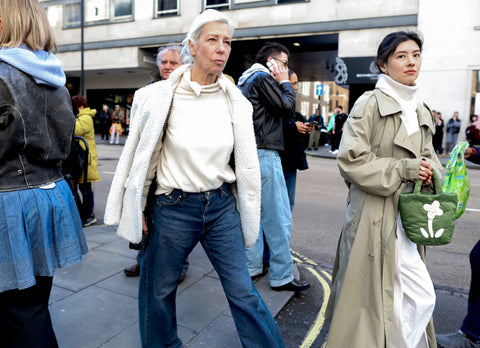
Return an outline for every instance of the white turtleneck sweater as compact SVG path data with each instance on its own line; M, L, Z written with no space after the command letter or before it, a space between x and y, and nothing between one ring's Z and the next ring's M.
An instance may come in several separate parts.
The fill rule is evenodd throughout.
M147 175L147 179L153 178L156 170L157 189L155 193L158 195L168 193L175 189L179 189L185 192L203 192L218 188L225 182L231 183L236 180L235 173L228 163L233 149L234 141L231 114L225 92L225 83L223 76L214 84L204 86L192 81L190 71L186 71L183 76L175 92L172 111L168 123L167 134L159 156L153 156ZM144 198L148 190L144 191Z
M376 88L395 99L403 111L400 117L407 131L407 134L410 135L418 131L419 127L418 116L416 111L418 104L417 93L419 88L417 83L415 86L410 86L397 82L390 77L384 74L380 74L377 81Z

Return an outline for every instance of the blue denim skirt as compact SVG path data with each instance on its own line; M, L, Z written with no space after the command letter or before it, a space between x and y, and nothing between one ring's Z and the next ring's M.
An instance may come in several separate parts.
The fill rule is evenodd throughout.
M0 192L0 292L12 289L25 289L35 284L35 276L53 276L55 269L71 265L81 260L82 256L88 252L88 248L83 231L82 223L71 191L67 183L63 179L50 189L35 188L8 192Z

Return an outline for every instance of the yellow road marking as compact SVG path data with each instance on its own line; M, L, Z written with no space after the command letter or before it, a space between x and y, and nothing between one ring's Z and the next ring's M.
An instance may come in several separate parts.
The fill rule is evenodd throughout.
M307 335L299 348L307 348L311 347L319 335L323 327L325 320L325 314L329 296L330 296L330 287L328 283L320 274L310 267L305 267L315 276L322 286L324 290L324 299L322 305L314 323L307 334ZM320 272L329 279L332 277L325 271Z
M305 268L310 271L319 282L323 289L324 293L323 302L315 320L313 325L311 327L301 345L299 348L310 348L315 341L318 337L324 325L325 319L325 314L328 301L331 292L329 283L323 278L325 277L331 282L331 275L325 271L321 271L324 277L318 273L313 267L318 266L314 261L299 253L291 249L292 259L297 263L307 265Z
M310 259L305 256L300 254L297 252L291 249L292 257L298 263L304 264L308 264L314 266L318 266L314 261Z

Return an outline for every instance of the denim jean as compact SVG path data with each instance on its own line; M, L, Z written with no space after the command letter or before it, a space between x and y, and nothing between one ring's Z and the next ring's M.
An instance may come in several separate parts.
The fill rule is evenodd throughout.
M273 150L257 149L260 166L262 186L261 199L261 224L259 237L256 244L250 248L246 248L247 260L247 264L251 277L261 273L263 269L263 253L264 247L262 230L270 251L270 285L274 287L283 285L293 280L293 276L291 272L293 264L289 246L292 224L290 204L280 159L278 152Z
M470 253L471 275L471 283L468 301L468 311L461 328L462 331L476 340L480 340L480 239Z
M143 347L183 347L177 334L176 311L175 300L178 281L182 271L184 260L199 241L217 272L223 287L243 347L285 347L281 334L276 323L252 282L247 268L239 215L228 183L216 190L199 193L186 193L180 190L175 190L169 194L158 196L153 211L153 231L149 235L141 265L139 292L140 335Z
M296 187L297 175L297 171L293 171L295 172L285 172L284 175L289 201L291 213L293 210L295 202Z

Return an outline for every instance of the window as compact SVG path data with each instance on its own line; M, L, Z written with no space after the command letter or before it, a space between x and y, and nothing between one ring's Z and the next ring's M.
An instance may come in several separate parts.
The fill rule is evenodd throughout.
M204 0L205 2L204 4L206 9L226 10L228 10L230 5L230 0Z
M305 115L307 119L312 114L309 112L310 107L310 103L307 101L301 101L300 112L303 115Z
M78 3L76 4L70 4L64 5L64 25L66 28L75 27L79 27L80 25L81 18L80 8L80 4Z
M133 19L133 0L85 0L85 25L93 24L96 22L113 22ZM79 27L81 18L80 3L64 4L64 27L66 28Z
M120 17L124 17L122 18L128 17L128 18L132 17L133 13L132 6L133 8L133 0L113 0L113 16L116 20Z
M309 96L310 94L311 83L307 81L303 81L300 85L299 87L300 93L298 93L304 96Z
M170 15L174 15L178 14L178 0L156 0L156 7L157 5L156 11L156 15L157 17L161 16Z

